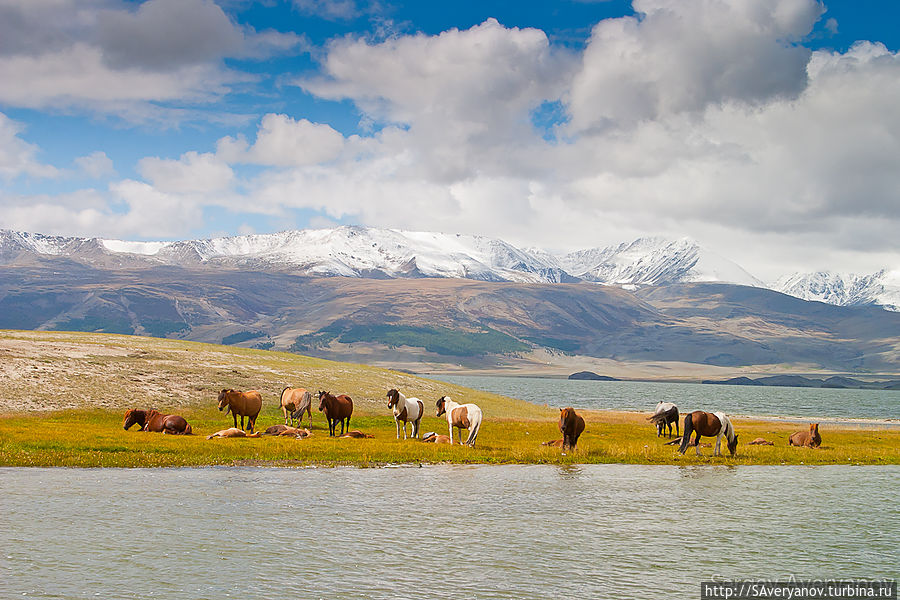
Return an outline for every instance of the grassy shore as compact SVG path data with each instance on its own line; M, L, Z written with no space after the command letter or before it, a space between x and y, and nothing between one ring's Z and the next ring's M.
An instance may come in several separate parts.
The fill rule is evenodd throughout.
M692 448L682 457L639 413L584 412L588 425L577 452L564 454L557 448L541 447L541 442L560 437L556 424L558 410L393 371L277 353L155 339L89 334L0 331L0 386L8 392L0 405L0 466L139 467L260 464L278 466L323 465L374 465L405 463L502 463L551 464L586 463L772 465L787 464L900 464L900 430L859 429L822 425L823 447L814 450L787 446L787 436L802 427L792 424L734 419L742 442L735 457L712 457L712 448L702 448L703 457L696 457ZM265 400L257 428L283 422L276 398L286 384L351 394L356 406L350 427L375 436L371 439L331 439L321 412L313 415L313 436L303 440L267 437L256 439L204 439L208 434L231 426L231 419L214 409L217 391L224 387L261 389ZM383 397L390 386L424 399L427 409L421 430L446 434L446 421L434 417L434 401L443 394L483 406L486 417L475 448L396 440L394 424ZM183 415L192 424L195 436L175 436L122 430L122 414L126 408L152 408ZM749 446L745 444L758 436L773 441L776 446Z

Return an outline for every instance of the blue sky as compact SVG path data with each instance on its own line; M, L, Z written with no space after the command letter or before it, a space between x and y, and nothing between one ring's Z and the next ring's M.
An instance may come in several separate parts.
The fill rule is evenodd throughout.
M765 279L796 270L832 269L862 273L900 268L900 249L893 238L900 218L900 9L894 0L816 2L812 0L697 0L513 2L429 2L182 0L0 0L0 206L0 228L56 234L140 240L182 239L350 224L488 235L522 245L567 250L613 244L643 236L692 237Z

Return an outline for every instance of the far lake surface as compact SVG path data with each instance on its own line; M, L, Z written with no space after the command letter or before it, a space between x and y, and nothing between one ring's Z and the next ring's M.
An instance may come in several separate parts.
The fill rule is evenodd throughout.
M601 410L652 411L658 401L674 402L682 413L696 410L721 411L731 415L843 419L900 419L900 391L749 386L619 381L592 381L523 377L441 375L430 377L476 389L492 392L552 407L572 406L578 408Z
M890 466L761 467L598 465L572 466L438 466L380 468L284 468L84 469L0 468L0 598L128 599L427 598L532 599L565 598L699 598L699 581L715 578L900 578L900 510L896 501L900 469Z

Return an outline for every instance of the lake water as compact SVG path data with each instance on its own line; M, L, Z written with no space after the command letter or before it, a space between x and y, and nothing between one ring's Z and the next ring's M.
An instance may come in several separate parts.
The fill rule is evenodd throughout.
M747 386L619 381L611 382L519 377L471 376L443 375L436 378L468 387L505 395L539 404L603 410L652 411L657 402L663 401L676 403L682 413L697 410L721 411L733 415L796 417L802 419L900 419L900 391Z
M685 467L614 465L542 466L439 466L368 469L346 468L0 469L0 598L167 598L605 598L698 597L701 578L900 577L900 514L896 499L900 470L895 467ZM712 535L689 532L694 523Z

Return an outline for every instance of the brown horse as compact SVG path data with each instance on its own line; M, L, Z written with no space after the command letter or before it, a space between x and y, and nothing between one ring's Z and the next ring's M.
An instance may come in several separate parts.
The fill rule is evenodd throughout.
M727 439L728 448L731 456L734 456L738 442L738 436L734 432L733 425L723 412L710 413L698 410L686 415L684 421L684 432L679 451L683 455L690 444L695 446L697 455L700 456L700 436L716 437L714 456L721 456L721 440L724 435ZM690 441L690 435L696 431L696 436L693 445Z
M426 443L447 444L451 444L451 439L449 436L436 434L436 432L428 432L422 437L421 441Z
M334 437L337 423L340 422L341 426L341 435L344 435L345 425L349 431L349 424L353 409L353 401L348 395L341 395L335 396L326 391L318 391L318 397L320 402L318 410L324 413L329 425L330 436Z
M821 444L821 438L818 429L819 423L814 423L809 425L808 431L799 431L792 434L789 439L789 446L803 446L813 448L818 448Z
M309 426L311 429L311 393L307 390L303 388L295 388L287 387L282 391L281 398L281 407L285 421L285 425L293 426L294 419L298 419L298 427L302 421L302 415L304 412L308 413L309 419Z
M364 433L358 430L348 430L346 434L339 436L342 438L354 438L359 439L372 438L376 437L373 435Z
M136 409L126 411L123 422L123 427L126 431L135 424L139 425L142 431L155 432L161 432L166 434L187 435L191 435L193 430L184 418L178 415L162 414L155 410L148 411Z
M563 442L562 446L563 450L570 449L575 451L578 439L585 429L585 420L575 412L574 408L570 407L560 409L559 429L563 435Z
M244 431L235 427L221 430L206 437L207 440L214 438L257 438L261 435L259 432L247 434Z
M246 392L236 391L232 389L223 389L218 396L218 408L221 412L227 406L226 415L231 411L234 422L234 427L237 428L237 416L240 415L241 419L241 429L244 430L244 416L248 417L248 424L249 430L252 434L257 417L261 409L262 403L262 398L259 392L254 390Z
M268 427L265 431L261 431L261 435L276 436L282 436L303 438L311 436L311 432L307 429L296 428L285 425L278 424Z

